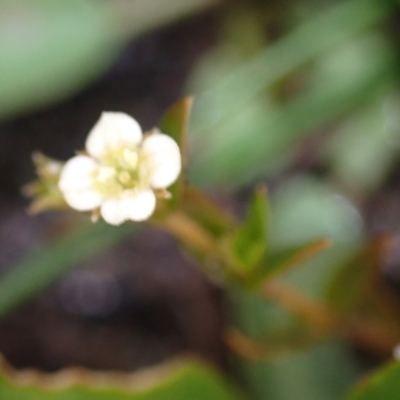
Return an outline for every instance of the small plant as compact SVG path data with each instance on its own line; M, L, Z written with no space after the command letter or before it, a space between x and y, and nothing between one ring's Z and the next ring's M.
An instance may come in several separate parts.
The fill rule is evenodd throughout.
M295 342L284 336L267 338L262 342L256 341L236 328L227 328L225 338L227 345L238 355L252 360L271 357L271 346L282 348L297 346L308 346L333 335L344 336L351 340L362 340L365 345L384 352L396 342L391 339L382 346L381 338L392 334L383 326L375 327L352 314L353 306L344 315L336 307L337 289L332 285L330 298L325 302L315 300L293 288L282 280L283 275L330 245L330 240L324 239L276 251L270 249L269 209L266 190L263 186L256 189L243 222L238 222L204 193L188 185L185 178L186 152L185 146L189 114L192 101L186 98L174 105L168 110L160 124L161 128L143 134L139 125L132 117L122 113L104 113L88 135L85 150L64 163L39 154L33 155L40 180L25 186L25 192L33 198L32 212L41 212L51 208L69 209L73 212L88 212L93 223L102 218L107 224L116 225L127 224L141 221L170 232L189 250L202 270L230 290L234 288L272 300L302 323L304 327L297 331L297 338ZM51 394L54 399L64 391L78 390L76 386L82 380L78 372L66 388ZM89 373L82 383L96 400L96 392L93 388L93 382L99 378ZM112 386L117 390L119 383L106 377L102 380L104 387ZM12 390L23 395L31 390L23 389L14 381ZM199 385L211 385L197 375ZM239 398L232 392L226 398ZM176 388L186 384L183 378ZM50 385L54 378L46 377ZM36 385L34 378L29 385ZM359 300L361 295L353 294Z

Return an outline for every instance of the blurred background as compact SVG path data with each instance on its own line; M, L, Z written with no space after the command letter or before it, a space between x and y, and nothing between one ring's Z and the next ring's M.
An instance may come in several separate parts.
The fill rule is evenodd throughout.
M223 329L233 321L255 339L267 338L294 324L267 302L236 291L228 294L204 276L170 236L150 228L105 229L90 227L83 216L56 211L35 216L27 215L28 200L21 195L21 187L36 177L30 154L38 150L55 159L66 160L84 146L85 138L102 111L124 111L135 117L145 130L156 126L166 108L186 94L195 96L189 139L189 182L207 191L240 219L256 184L266 183L271 199L271 246L277 249L322 237L332 238L336 245L287 277L294 286L314 296L324 296L328 282L339 266L372 236L384 232L398 233L400 222L400 95L398 83L399 5L396 0L277 0L130 0L24 0L0 2L0 269L3 277L12 271L44 265L51 278L36 277L46 288L4 316L0 324L0 349L15 367L34 367L53 371L72 364L101 369L135 369L154 364L184 352L195 353L240 379L254 399L339 399L357 373L381 359L356 346L329 340L311 347L290 349L267 361L249 364L232 357L223 342ZM380 272L395 287L400 285L399 256L395 246ZM51 243L68 234L70 241L58 246ZM24 291L17 284L8 291Z

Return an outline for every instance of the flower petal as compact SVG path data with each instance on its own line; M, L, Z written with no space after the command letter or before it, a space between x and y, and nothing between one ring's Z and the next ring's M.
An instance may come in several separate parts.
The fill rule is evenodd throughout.
M123 201L123 206L125 214L128 219L135 221L142 221L148 219L153 213L155 209L156 205L156 198L154 193L150 190L139 191L141 192L132 191L126 192Z
M91 188L93 184L94 175L98 168L97 162L88 156L79 155L72 158L66 162L61 172L58 186L62 192L73 190L81 190Z
M66 162L61 172L58 185L68 205L73 208L80 211L87 211L99 207L102 201L102 195L93 188L94 180L94 175L98 168L97 162L90 157L79 155Z
M85 190L76 190L64 192L63 193L64 198L68 205L72 208L79 211L87 211L92 210L97 208L102 204L103 198L100 193L95 190L91 189Z
M101 215L106 222L112 225L119 225L124 222L127 218L123 205L123 200L116 198L112 198L104 201L101 207Z
M179 176L181 169L181 159L180 150L177 144L173 139L166 135L161 133L154 133L144 139L142 147L142 151L148 158L150 173L150 183L153 188L165 188L171 185Z
M110 149L122 146L134 147L138 145L142 138L142 131L140 126L136 120L127 114L119 112L103 112L100 118L90 132L86 141L86 148L89 154L97 159L101 159L109 149Z

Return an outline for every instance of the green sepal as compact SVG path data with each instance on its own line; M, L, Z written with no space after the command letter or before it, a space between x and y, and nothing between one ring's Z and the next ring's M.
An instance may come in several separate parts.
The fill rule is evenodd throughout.
M50 158L39 152L35 152L32 156L32 160L35 166L38 179L25 185L22 189L22 193L27 197L31 198L33 200L28 210L33 214L35 214L52 209L67 209L68 207L62 194L58 186L61 171L63 167L64 163L60 161Z

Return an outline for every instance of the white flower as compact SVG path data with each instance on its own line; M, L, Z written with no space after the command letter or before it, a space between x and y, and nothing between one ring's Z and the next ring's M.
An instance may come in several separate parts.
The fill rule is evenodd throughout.
M105 221L114 225L118 225L127 220L140 221L146 220L153 214L156 204L156 197L154 190L166 188L176 181L181 171L181 159L179 147L174 140L165 134L154 132L143 136L141 128L135 119L124 113L112 112L105 112L90 132L86 141L86 150L88 155L78 155L67 161L61 173L59 187L68 205L77 210L82 211L98 210Z

